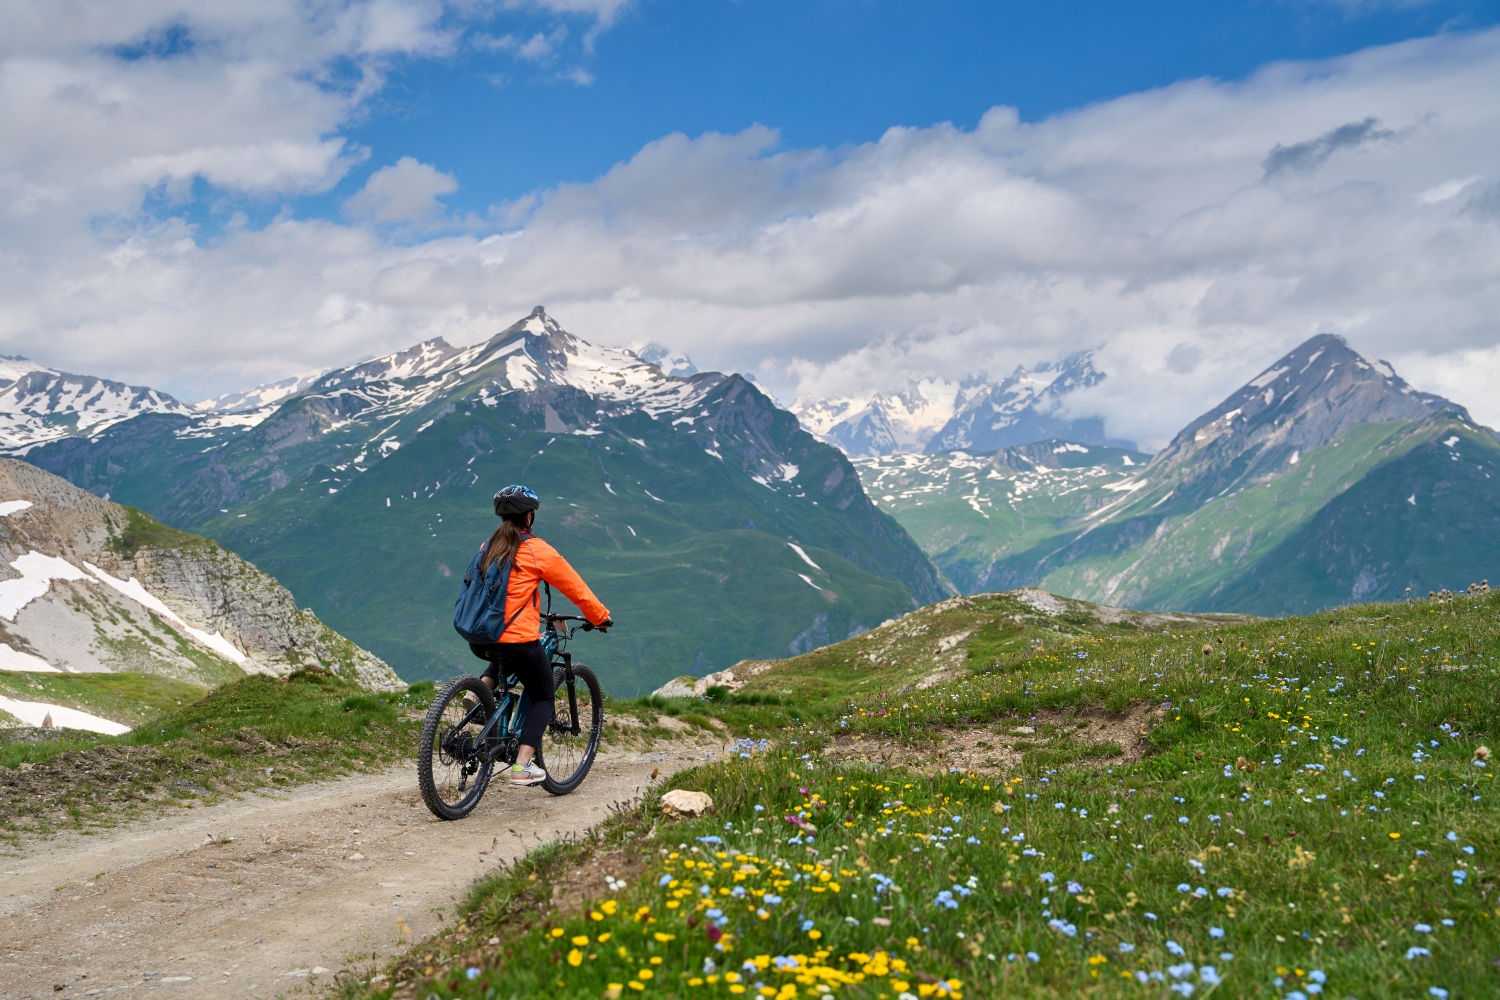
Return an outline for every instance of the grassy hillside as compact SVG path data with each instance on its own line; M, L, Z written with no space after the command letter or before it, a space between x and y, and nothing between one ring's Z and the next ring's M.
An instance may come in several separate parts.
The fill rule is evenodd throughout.
M1387 463L1398 461L1413 448L1460 433L1467 439L1480 437L1470 425L1446 419L1421 423L1404 421L1358 424L1330 444L1304 456L1281 473L1201 504L1163 492L1161 507L1139 513L1141 542L1117 552L1107 552L1085 535L1065 555L1049 556L1045 586L1082 597L1139 607L1245 610L1226 594L1321 511L1340 497L1358 496L1356 484ZM1298 604L1300 612L1352 599L1349 591L1322 590L1312 605ZM1384 547L1391 539L1371 533L1370 541ZM1379 597L1393 598L1402 591L1380 590ZM1357 596L1368 599L1378 594L1373 590ZM1450 469L1437 469L1440 482ZM1136 508L1149 508L1145 495ZM1416 521L1432 515L1428 509Z
M113 825L162 808L192 805L251 788L283 787L409 757L431 684L415 685L404 694L371 692L321 670L311 669L280 679L254 675L193 700L192 687L142 675L0 675L3 690L98 710L115 698L117 715L138 722L133 732L114 738L67 730L52 736L36 730L0 731L0 839L13 844L65 828L82 829Z
M154 716L170 713L180 707L197 701L207 693L207 688L161 675L128 672L110 673L47 673L0 671L0 694L18 700L33 701L73 708L133 727Z
M468 917L451 933L420 947L373 991L378 995L455 997L802 996L828 992L858 997L1069 996L1401 997L1478 997L1495 995L1497 803L1488 744L1496 738L1500 596L1349 608L1338 615L1114 631L1087 626L974 660L964 678L892 696L897 681L926 671L903 654L878 692L807 698L799 727L772 745L673 776L667 784L711 793L716 811L703 819L668 823L649 806L621 817L584 842L550 849L475 888ZM1024 736L1010 759L947 767L939 753L997 732ZM926 759L918 769L882 765L881 746L915 747ZM1092 735L1123 715L1146 721L1112 746ZM603 872L627 877L624 889L603 885Z
M1389 462L1379 465L1327 505L1220 594L1219 602L1256 613L1278 614L1320 606L1331 592L1356 601L1372 596L1397 597L1409 586L1418 597L1440 587L1459 589L1494 574L1500 583L1500 448L1490 437L1460 426L1448 434L1432 434Z

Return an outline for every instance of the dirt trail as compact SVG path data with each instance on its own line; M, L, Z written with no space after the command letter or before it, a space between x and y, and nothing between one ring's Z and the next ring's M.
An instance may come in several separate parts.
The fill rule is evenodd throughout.
M611 805L635 798L650 782L653 769L666 773L704 758L704 747L681 743L651 752L602 752L586 782L571 796L555 798L538 789L492 787L474 813L462 822L439 822L421 804L413 766L200 807L93 836L69 835L26 849L22 856L0 857L0 996L70 998L132 992L211 998L268 998L327 985L342 971L367 968L440 927L473 880L539 843L585 829L605 817Z

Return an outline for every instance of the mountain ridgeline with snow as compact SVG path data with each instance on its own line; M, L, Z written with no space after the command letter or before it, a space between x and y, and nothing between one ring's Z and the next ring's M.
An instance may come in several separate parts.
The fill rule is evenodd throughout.
M870 502L846 456L806 432L743 376L696 371L687 360L645 349L660 365L627 350L600 347L569 335L542 308L483 343L457 348L439 339L300 382L200 408L160 409L26 447L26 459L100 495L141 507L167 524L208 534L274 574L323 619L388 660L407 679L447 676L474 663L448 623L460 578L473 550L496 525L488 497L511 481L531 484L544 499L537 528L574 563L622 624L608 636L589 638L578 651L617 693L650 689L673 675L725 668L740 659L803 651L858 632L948 593L932 564L899 524Z
M1090 416L1074 417L1067 414L1069 394L1096 385L1106 377L1093 366L1091 352L1081 352L1058 361L1044 363L1031 370L1019 366L1008 378L994 383L981 373L958 382L938 378L910 379L900 390L832 400L799 400L790 407L809 431L855 458L905 453L929 453L959 450L986 452L1055 438L1091 445L1134 448L1132 443L1107 437L1102 419Z
M1179 433L1167 448L1153 456L1060 440L991 454L964 451L858 459L856 463L872 496L903 523L955 585L965 592L1033 585L1079 598L1135 608L1282 614L1405 595L1461 586L1495 575L1500 563L1500 442L1456 403L1411 388L1387 363L1364 358L1337 336L1319 335L1300 345ZM1053 453L1070 458L1066 466L1050 460Z

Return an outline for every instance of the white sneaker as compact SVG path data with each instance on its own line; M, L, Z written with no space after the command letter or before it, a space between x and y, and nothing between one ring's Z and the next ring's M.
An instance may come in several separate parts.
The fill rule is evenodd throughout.
M508 783L513 786L522 787L539 784L546 780L548 776L544 769L533 760L524 766L513 765L507 773Z

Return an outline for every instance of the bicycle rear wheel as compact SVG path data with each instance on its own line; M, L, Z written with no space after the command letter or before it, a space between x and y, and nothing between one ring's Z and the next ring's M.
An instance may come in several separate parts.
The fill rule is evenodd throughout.
M545 733L538 754L548 775L542 786L553 795L565 795L576 789L586 777L596 755L603 721L602 692L596 676L588 666L574 665L571 692L564 668L556 667L554 675L554 716ZM573 731L576 714L577 732Z
M483 795L491 775L492 764L482 752L478 737L496 708L493 695L478 677L467 676L455 679L445 686L433 701L424 721L418 753L419 784L424 802L436 817L446 820L460 820L472 811ZM471 712L462 704L466 694L479 707Z

